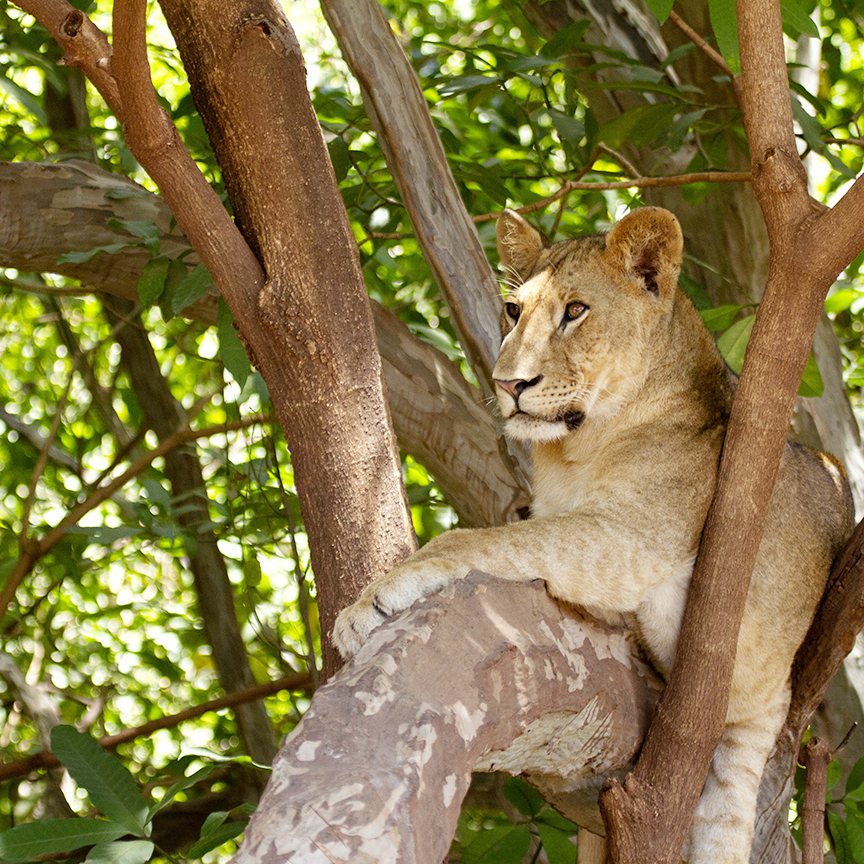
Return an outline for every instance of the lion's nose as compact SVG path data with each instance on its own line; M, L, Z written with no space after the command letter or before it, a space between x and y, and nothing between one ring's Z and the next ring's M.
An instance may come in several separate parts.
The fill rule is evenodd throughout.
M527 388L537 385L542 379L543 375L539 375L530 380L520 379L502 380L494 379L496 384L511 396L514 400L518 402L519 397Z

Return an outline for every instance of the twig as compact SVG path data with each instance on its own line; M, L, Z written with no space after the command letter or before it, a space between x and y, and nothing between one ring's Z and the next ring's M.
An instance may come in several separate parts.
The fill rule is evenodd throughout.
M573 191L605 190L616 189L671 187L700 182L751 182L751 172L731 172L713 171L663 177L638 177L626 180L603 182L586 182L568 181L556 192L547 198L518 209L518 212L522 214L542 209ZM472 217L475 224L494 220L501 216L500 211Z
M590 161L591 166L596 159L597 151L603 152L610 156L622 167L629 173L630 177L635 178L640 177L640 173L636 167L630 162L624 156L602 142L597 145L597 150ZM579 180L587 171L588 166L577 176L576 180Z
M184 710L180 712L150 721L140 726L127 729L119 733L101 738L98 743L105 750L114 750L120 745L162 729L173 728L186 721L200 716L206 713L254 701L284 690L307 690L310 685L310 677L306 672L293 675L235 692ZM60 766L59 760L49 750L43 750L28 757L0 765L0 782L16 776L24 776L35 770Z
M799 761L806 769L806 777L801 806L802 828L802 864L821 864L824 860L823 842L824 834L824 815L827 786L827 770L833 756L825 740L814 736L799 750Z
M669 19L692 40L696 46L714 62L734 81L735 77L729 67L720 53L705 41L706 40L688 24L673 10L670 13Z

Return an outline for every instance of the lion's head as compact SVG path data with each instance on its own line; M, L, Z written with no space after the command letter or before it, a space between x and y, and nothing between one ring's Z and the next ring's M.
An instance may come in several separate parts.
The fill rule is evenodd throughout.
M664 323L668 324L675 297L684 241L676 217L664 209L648 207L633 211L616 224L608 234L582 237L548 246L541 234L513 211L503 211L497 223L498 249L511 286L505 297L502 327L504 338L494 372L499 405L511 437L534 442L551 442L580 427L587 418L600 421L612 416L635 397L646 378Z

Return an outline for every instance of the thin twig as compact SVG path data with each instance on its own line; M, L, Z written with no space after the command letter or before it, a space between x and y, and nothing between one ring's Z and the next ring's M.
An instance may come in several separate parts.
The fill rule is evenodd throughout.
M735 76L720 53L704 40L705 39L688 24L673 10L670 13L669 19L692 40L696 46L714 62L733 80Z
M120 745L162 729L176 727L181 723L209 712L248 703L285 690L308 690L310 685L310 676L306 673L300 673L233 692L222 697L186 709L176 714L161 717L146 723L100 739L99 744L105 750L114 750ZM13 777L24 776L36 770L56 767L60 765L59 761L50 751L42 750L28 757L0 765L0 782Z
M567 181L557 192L545 199L533 203L517 210L522 214L542 209L573 191L607 190L614 189L671 187L700 182L751 182L751 172L729 172L713 171L663 177L638 177L627 180L604 182L585 182ZM475 224L494 220L501 216L500 211L472 217Z

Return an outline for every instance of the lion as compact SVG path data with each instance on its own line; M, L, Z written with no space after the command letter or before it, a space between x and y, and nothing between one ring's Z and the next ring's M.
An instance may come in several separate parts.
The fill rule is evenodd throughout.
M389 617L475 568L512 580L544 579L550 595L611 621L627 616L655 667L666 677L674 660L686 598L703 527L715 489L719 460L737 380L727 367L692 303L677 286L683 248L682 231L673 213L646 206L626 215L606 234L580 237L548 246L542 235L513 210L501 214L496 228L501 262L515 283L504 298L502 345L493 375L506 433L532 446L534 474L533 519L500 527L445 532L364 590L358 602L338 615L333 640L345 658L355 653L371 630ZM833 561L850 534L854 510L844 471L834 459L790 442L786 445L744 611L724 734L717 748L683 854L689 864L745 864L753 838L757 791L764 766L788 711L791 662L810 625Z

